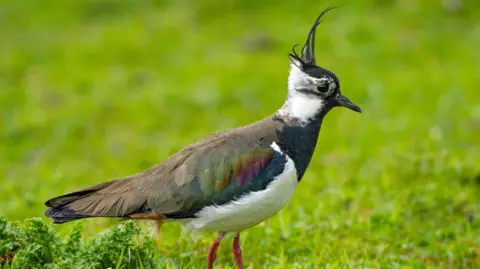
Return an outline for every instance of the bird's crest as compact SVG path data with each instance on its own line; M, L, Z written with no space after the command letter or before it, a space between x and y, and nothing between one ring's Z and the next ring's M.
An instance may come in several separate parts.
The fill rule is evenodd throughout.
M324 10L317 18L315 22L310 30L300 56L297 53L295 49L299 44L295 45L291 51L293 52L288 55L293 64L300 68L306 65L316 65L315 50L315 40L316 30L318 26L322 21L322 17L329 11L339 7L333 6L335 7L329 7Z

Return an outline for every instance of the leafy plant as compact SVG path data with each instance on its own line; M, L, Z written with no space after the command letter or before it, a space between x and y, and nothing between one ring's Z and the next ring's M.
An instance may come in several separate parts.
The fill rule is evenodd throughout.
M82 239L82 227L79 222L63 239L49 226L44 223L38 218L27 219L21 228L18 223L8 222L3 215L0 215L0 268L22 269L31 268L89 268L93 269L110 268L152 268L156 266L154 254L155 249L152 239L144 235L143 231L135 225L134 221L125 221L116 226L84 243Z

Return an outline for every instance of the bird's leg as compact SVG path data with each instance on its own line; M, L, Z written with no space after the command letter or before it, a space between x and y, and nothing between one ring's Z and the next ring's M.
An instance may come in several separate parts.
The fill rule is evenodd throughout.
M233 241L232 250L237 268L240 269L244 269L242 257L242 251L240 245L240 234L238 231L235 236Z
M155 221L156 227L156 241L157 247L159 250L161 246L160 245L160 234L161 228L164 223L163 220L157 220Z
M219 232L216 239L215 240L210 247L208 252L207 263L208 269L212 269L213 268L213 264L216 258L216 253L220 243L222 240L225 234L225 232Z

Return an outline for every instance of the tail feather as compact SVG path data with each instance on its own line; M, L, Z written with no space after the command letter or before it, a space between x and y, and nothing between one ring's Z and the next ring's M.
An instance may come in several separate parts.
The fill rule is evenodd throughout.
M107 217L128 218L131 214L146 213L146 209L144 206L146 202L146 195L139 193L133 177L129 177L123 179L110 181L93 186L88 188L73 192L49 200L44 204L49 207L45 212L46 216L52 218L54 223L63 223L85 218L98 217Z
M113 184L116 181L110 181L102 183L101 183L88 188L86 188L73 192L62 195L51 199L45 202L45 205L49 207L61 207L66 205L72 202L88 195L94 192L105 188Z
M58 224L60 224L72 221L90 217L92 216L90 216L78 214L74 211L68 208L57 208L51 207L53 208L48 208L45 212L45 216L49 217L53 219L53 223Z

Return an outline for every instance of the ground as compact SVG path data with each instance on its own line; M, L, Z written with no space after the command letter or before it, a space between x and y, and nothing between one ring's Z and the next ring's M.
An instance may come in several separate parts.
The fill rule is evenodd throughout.
M329 5L339 4L343 6L327 14L317 33L317 63L338 75L343 93L362 107L364 114L358 114L345 109L335 109L325 119L315 154L306 174L287 207L269 221L242 233L242 245L246 264L254 268L478 268L480 263L480 146L478 136L480 132L480 52L480 10L476 1L387 1L239 1L112 1L108 0L70 1L51 0L37 1L0 2L0 164L0 210L10 221L43 216L45 200L63 193L149 168L186 145L214 132L253 122L274 112L284 102L289 63L287 56L293 45L303 42L316 16ZM214 238L214 234L182 235L180 225L164 225L162 259L171 268L199 268L205 265L207 248ZM233 268L230 237L221 244L217 262L218 268ZM86 220L84 235L91 238L116 222L103 220ZM71 224L53 227L62 234L72 228Z

